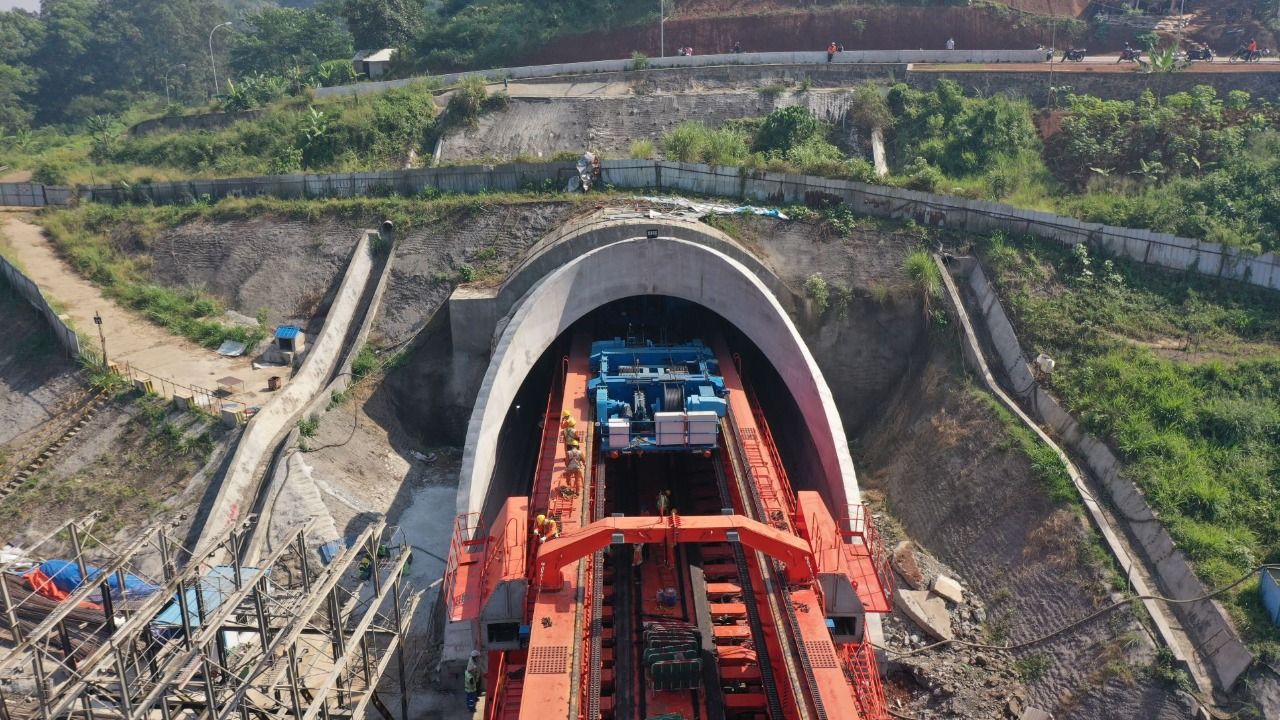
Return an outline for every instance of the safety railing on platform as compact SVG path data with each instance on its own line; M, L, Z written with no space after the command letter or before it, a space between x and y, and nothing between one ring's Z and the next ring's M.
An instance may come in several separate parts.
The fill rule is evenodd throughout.
M873 646L869 643L843 644L840 648L841 659L846 678L852 688L861 713L862 720L890 720L885 693L878 669Z
M457 609L466 603L465 587L460 590L457 586L457 578L465 557L471 554L477 546L483 549L487 539L479 536L480 513L475 512L456 515L442 588L442 597L446 598L449 616L453 617Z
M885 601L891 605L896 586L894 575L891 569L888 556L883 547L883 542L871 516L870 509L864 504L851 504L848 508L848 515L842 519L844 526L841 534L844 539L852 543L855 552L871 558Z

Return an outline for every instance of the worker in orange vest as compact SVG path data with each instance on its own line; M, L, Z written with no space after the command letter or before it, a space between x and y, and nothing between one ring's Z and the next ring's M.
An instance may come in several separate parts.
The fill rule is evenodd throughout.
M544 514L538 514L535 519L533 535L537 537L540 542L559 537L560 533L557 522L553 519L549 518Z

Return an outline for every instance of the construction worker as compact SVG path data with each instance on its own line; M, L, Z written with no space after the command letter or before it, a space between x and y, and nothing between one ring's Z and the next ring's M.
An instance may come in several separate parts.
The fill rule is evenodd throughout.
M671 508L671 492L669 489L661 491L657 496L656 505L660 517L665 517Z
M559 537L560 533L558 527L558 523L553 519L549 518L544 514L538 514L535 519L534 529L532 534L538 538L540 542Z
M476 712L483 676L479 666L479 651L472 650L464 674L464 688L466 695L466 705L468 712Z
M576 421L568 411L565 411L562 416L562 435L566 448L576 448L579 444L578 434L576 428Z
M583 475L583 453L577 446L570 446L566 452L566 461L565 474L569 487L577 490Z

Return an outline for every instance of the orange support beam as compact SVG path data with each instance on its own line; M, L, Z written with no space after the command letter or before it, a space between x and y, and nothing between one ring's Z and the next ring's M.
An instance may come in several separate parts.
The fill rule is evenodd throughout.
M809 544L803 539L740 515L719 515L714 516L634 517L616 517L603 519L543 544L538 552L539 573L558 572L562 567L615 543L661 543L672 539L676 542L705 544L737 541L785 563L788 581L795 585L813 580L814 559Z

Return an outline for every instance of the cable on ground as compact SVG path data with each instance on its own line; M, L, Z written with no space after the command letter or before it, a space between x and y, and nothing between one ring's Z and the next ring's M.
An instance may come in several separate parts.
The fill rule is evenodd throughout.
M1035 645L1060 635L1134 601L1153 600L1174 604L1185 604L1205 601L1234 588L1253 577L1261 569L1280 570L1280 565L1266 564L1257 566L1231 583L1222 586L1198 597L1183 599L1176 599L1158 595L1136 595L1114 602L1062 627L1048 633L1026 641L1005 645L997 645L978 643L956 639L944 640L910 651L901 651L872 644L875 648L900 657L914 656L947 645L956 645L978 649L1005 651L1016 650Z

